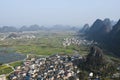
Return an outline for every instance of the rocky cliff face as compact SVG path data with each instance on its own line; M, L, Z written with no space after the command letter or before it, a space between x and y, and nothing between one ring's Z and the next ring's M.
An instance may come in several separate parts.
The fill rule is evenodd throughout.
M89 24L85 24L81 30L80 31L81 33L85 33L88 32L89 28Z
M101 42L105 41L103 40L108 34L111 30L112 29L110 20L108 19L106 19L103 21L99 19L97 19L90 28L88 32L87 31L87 35L89 38L90 39L97 41L103 41Z
M87 56L86 61L87 64L93 66L99 66L104 64L105 60L104 59L103 52L100 48L96 46L92 46L90 50L90 52Z
M112 30L110 34L112 34L109 36L116 37L116 35L119 35L120 29L120 20L119 20L116 25L114 25Z
M109 40L108 41L109 43L108 44L114 53L118 55L119 57L120 55L120 19L114 27L113 25L113 28L109 35Z

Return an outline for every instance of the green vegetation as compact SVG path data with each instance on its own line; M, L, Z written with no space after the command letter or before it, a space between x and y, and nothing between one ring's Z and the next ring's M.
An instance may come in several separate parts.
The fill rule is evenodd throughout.
M12 68L5 65L1 65L0 68L0 75L5 74L7 74L13 71Z
M13 62L8 65L15 67L14 68L18 66L21 66L23 63L23 61L15 61L17 62Z
M48 47L44 48L40 46L30 45L32 46L18 46L16 47L16 51L19 53L28 53L42 55L48 55L56 53L72 53L72 50L71 49L57 48Z
M68 49L75 51L74 52L74 53L78 53L82 55L83 56L88 54L89 52L89 48L90 47L86 46L81 45L83 46L71 45L65 48Z
M8 74L9 76L9 72L10 73L14 70L12 68L6 65L0 65L0 75L4 74ZM17 62L13 62L8 65L15 67L14 68L18 66L20 66L24 63L21 61L15 61Z
M63 53L67 54L66 53L70 54L74 53L75 50L82 54L83 52L83 54L86 53L85 48L84 50L85 47L78 48L80 47L73 45L75 46L65 47L67 48L63 47L62 43L63 45L62 41L63 43L64 38L69 38L74 36L75 32L68 31L64 32L41 32L43 31L40 32L36 34L33 34L37 36L35 39L13 39L15 40L11 39L5 39L5 40L0 42L1 47L2 51L9 53L14 52L25 54L30 54L45 55L49 55L57 53ZM2 49L3 48L5 49Z

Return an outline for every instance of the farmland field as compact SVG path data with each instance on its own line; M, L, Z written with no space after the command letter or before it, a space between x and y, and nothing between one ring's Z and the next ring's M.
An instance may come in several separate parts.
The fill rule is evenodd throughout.
M71 54L74 53L75 49L76 50L81 53L86 53L87 49L85 52L84 47L78 48L77 46L73 45L68 47L64 47L63 45L63 41L65 38L69 38L74 37L75 33L74 31L64 31L66 32L58 31L41 31L36 33L32 33L33 34L37 37L36 38L30 39L12 39L10 38L3 40L0 41L0 52L3 53L18 53L26 55L26 54L30 54L45 55L49 55L59 53ZM26 33L26 34L30 34L31 33Z

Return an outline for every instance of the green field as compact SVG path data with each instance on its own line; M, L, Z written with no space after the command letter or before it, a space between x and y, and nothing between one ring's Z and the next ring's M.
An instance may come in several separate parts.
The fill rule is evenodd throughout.
M57 53L61 53L70 54L74 53L75 49L76 50L81 53L84 54L82 53L86 53L86 51L77 47L78 46L71 46L64 48L66 47L63 47L62 43L64 39L65 38L69 38L74 36L75 32L71 31L62 32L63 31L59 32L40 32L36 34L33 34L37 36L35 39L18 39L20 40L16 39L15 40L11 39L7 39L3 41L0 42L0 47L3 47L6 48L2 51L10 53L11 52L15 52L25 54L32 54L45 55L49 55ZM82 48L84 48L83 46Z
M7 74L13 71L12 68L5 65L0 65L0 75L5 74Z
M23 63L23 61L15 61L17 62L13 62L8 65L15 67L14 68L18 67L16 66L21 66Z
M52 38L40 38L31 40L27 40L26 43L27 44L22 44L21 46L21 43L18 43L18 45L11 46L16 50L16 52L20 53L24 53L27 54L25 53L35 54L44 55L48 55L56 53L64 52L65 53L72 53L72 50L63 48L62 43L62 42L61 38L54 37Z

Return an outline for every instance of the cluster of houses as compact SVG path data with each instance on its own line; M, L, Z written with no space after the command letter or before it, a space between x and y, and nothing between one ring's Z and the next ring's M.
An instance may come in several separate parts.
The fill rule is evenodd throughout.
M80 46L81 45L86 45L97 44L97 42L91 41L90 41L83 39L71 38L65 38L63 42L63 46L65 47L69 46L73 44L74 45Z
M22 33L18 32L20 33L15 32L13 33L9 33L6 35L5 33L4 36L0 38L1 41L6 39L10 39L8 38L13 39L33 39L37 37L33 34Z
M15 38L16 37L12 37L12 39L32 39L37 38L33 35L29 35L25 34L27 35L21 35Z
M21 66L16 67L15 71L9 76L10 80L79 80L79 75L80 71L78 67L77 68L77 64L79 64L79 60L80 60L83 58L79 55L65 55L61 54L61 55L56 54L48 57L36 58L32 58L24 61L24 64Z

